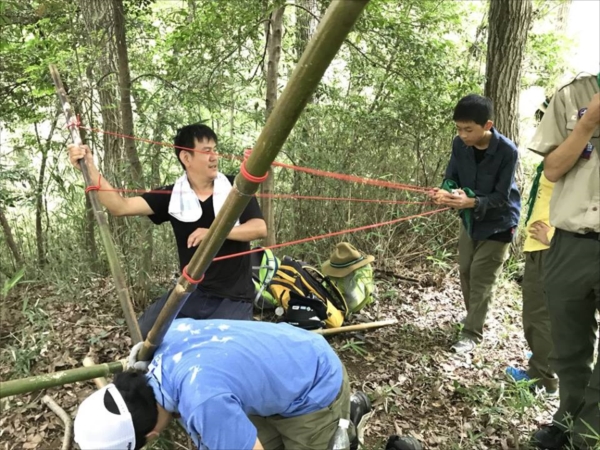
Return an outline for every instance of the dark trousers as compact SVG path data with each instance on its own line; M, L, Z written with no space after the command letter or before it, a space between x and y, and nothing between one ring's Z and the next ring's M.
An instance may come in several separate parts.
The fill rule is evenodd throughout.
M510 244L496 241L473 241L462 224L459 239L459 267L461 286L467 314L462 332L463 336L479 342L483 339L483 329L489 305L491 301L494 285L505 261Z
M558 378L550 366L550 356L553 349L550 328L550 319L548 311L546 298L543 287L543 263L547 250L525 252L525 265L522 285L523 305L522 315L524 334L532 353L527 373L532 378L538 379L541 386L545 387L548 392L556 391L558 387Z
M190 318L199 320L212 319L252 320L253 306L252 302L238 301L229 299L206 293L199 290L194 290L190 295L179 312L176 318ZM159 314L166 302L171 291L169 291L146 309L139 318L138 322L143 339L145 339L157 319Z
M551 333L554 349L549 361L560 379L560 406L554 417L554 422L560 426L568 426L572 424L574 443L583 449L597 448L598 440L583 435L600 435L600 364L594 365L594 349L597 339L598 322L595 315L600 309L600 240L579 237L572 233L557 229L544 262L544 286L546 294L551 325Z

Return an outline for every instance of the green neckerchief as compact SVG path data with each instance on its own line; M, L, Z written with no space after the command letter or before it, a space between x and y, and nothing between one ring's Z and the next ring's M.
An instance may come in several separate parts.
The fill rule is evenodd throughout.
M536 174L533 180L528 199L526 205L528 209L527 215L525 223L526 225L529 221L536 201L539 188L540 179L543 172L543 162L537 166L536 170Z
M472 219L471 217L472 209L468 208L461 210L461 216L464 224L470 236L471 235L472 223ZM441 189L451 192L456 189L460 189L457 183L453 180L445 179L441 185ZM473 190L467 187L463 188L462 189L469 198L475 198L476 196Z

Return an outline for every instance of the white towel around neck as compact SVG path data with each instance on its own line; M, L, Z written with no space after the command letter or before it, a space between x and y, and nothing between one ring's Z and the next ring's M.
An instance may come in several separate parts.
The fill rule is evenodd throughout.
M200 201L190 184L186 174L177 179L174 185L169 204L168 213L173 217L182 222L190 223L198 221L202 216L203 213ZM218 172L217 177L214 181L213 190L213 206L215 217L217 216L223 205L232 187L232 185L228 178L222 173ZM239 225L239 221L236 221L235 227Z

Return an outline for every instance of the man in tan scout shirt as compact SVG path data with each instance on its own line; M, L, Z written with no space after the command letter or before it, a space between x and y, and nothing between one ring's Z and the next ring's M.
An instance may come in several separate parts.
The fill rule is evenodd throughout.
M551 450L566 448L587 449L598 448L600 431L600 364L593 365L598 324L595 315L600 308L600 74L596 76L585 75L578 77L555 94L528 148L544 156L544 175L555 184L550 206L550 221L556 231L544 263L544 287L546 292L554 351L550 362L560 379L560 406L553 418L553 424L543 427L534 434L533 442L538 448Z

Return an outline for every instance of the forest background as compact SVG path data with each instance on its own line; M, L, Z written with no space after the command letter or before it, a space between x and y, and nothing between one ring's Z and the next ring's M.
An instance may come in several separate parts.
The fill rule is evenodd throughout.
M0 3L1 42L0 111L0 283L2 290L2 329L7 351L2 354L11 365L2 379L19 377L35 372L35 362L47 349L47 340L29 337L26 326L52 323L43 300L78 302L83 293L112 300L110 273L80 175L69 166L65 152L69 137L48 70L49 63L57 65L85 127L149 139L150 143L82 130L104 176L118 189L148 189L173 182L182 173L172 148L155 142L171 143L177 127L202 120L216 129L221 154L242 156L243 149L253 144L330 1L321 0L170 0L7 0ZM497 102L499 130L519 143L522 157L518 180L526 201L533 170L539 160L524 148L535 127L535 109L561 84L581 71L597 72L600 64L599 2L592 0L517 0L467 1L433 0L372 0L330 67L277 159L289 164L421 186L437 186L441 181L455 132L451 117L455 103L468 92L488 95ZM267 243L278 243L391 220L425 211L428 206L350 202L348 198L425 201L422 194L348 183L277 168L266 190L278 194L339 198L325 201L286 199L262 202L271 229ZM318 264L327 258L335 242L346 240L375 257L380 276L421 279L423 274L452 275L456 250L457 215L443 213L365 232L288 247L279 251ZM177 269L175 244L170 227L153 227L146 218L110 218L110 225L138 312L166 288ZM518 278L523 262L518 238L505 271L508 278ZM223 157L220 171L236 174L240 163ZM87 290L100 284L107 287L99 294ZM389 298L400 295L392 289L384 292ZM102 314L113 308L101 302Z

